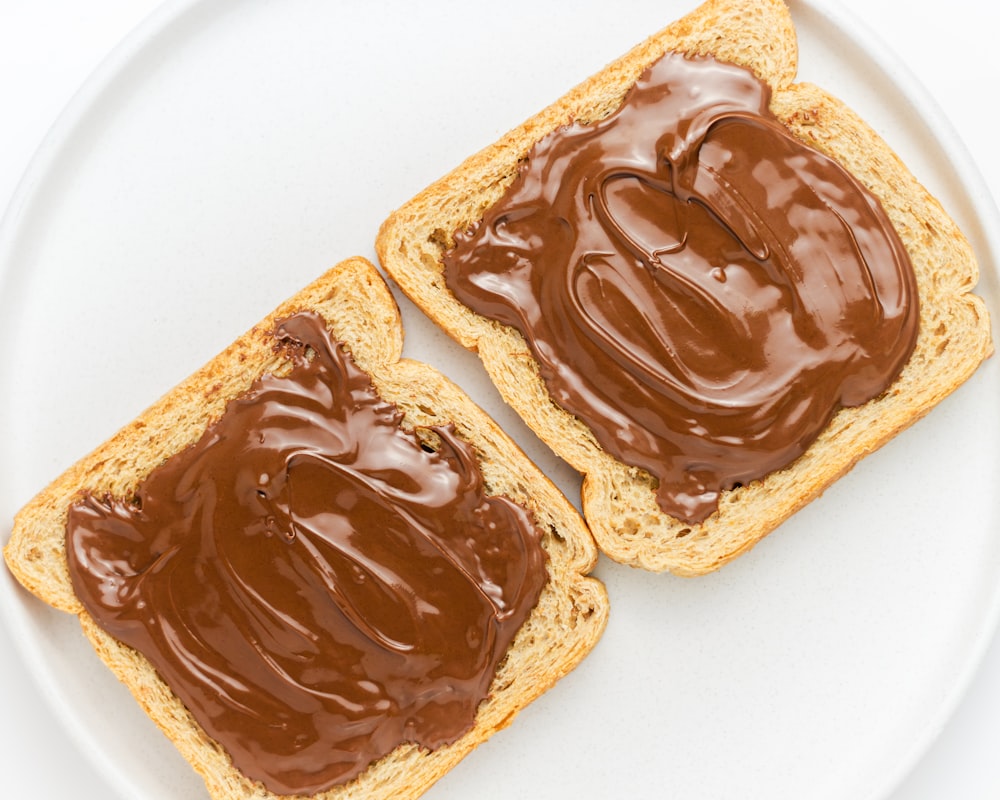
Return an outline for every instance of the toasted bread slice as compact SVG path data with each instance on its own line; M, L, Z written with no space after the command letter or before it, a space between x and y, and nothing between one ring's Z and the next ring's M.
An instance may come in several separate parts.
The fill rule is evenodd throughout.
M401 358L403 333L396 303L380 275L370 263L358 257L341 263L287 302L89 455L72 466L19 512L4 556L11 571L24 586L54 607L76 615L99 655L203 778L213 798L263 798L275 796L237 770L226 752L208 736L144 656L108 635L83 608L72 587L65 544L68 506L82 493L128 497L155 466L198 440L231 399L245 392L260 375L281 370L288 357L274 347L274 322L302 310L322 315L334 339L345 343L356 363L369 374L379 395L402 411L404 428L453 425L456 435L474 448L488 495L502 495L529 509L540 529L549 578L537 603L498 667L487 699L480 704L473 728L453 743L433 750L402 744L351 781L313 796L324 798L402 798L418 796L492 733L508 725L519 710L568 672L591 650L603 631L608 609L604 585L586 576L595 564L597 550L581 518L568 502L483 411L458 388L430 366Z
M920 418L970 376L992 349L988 315L982 300L971 293L979 276L974 252L954 222L885 143L844 104L816 86L794 82L797 66L797 40L789 11L781 0L709 0L690 14L665 28L463 163L399 208L383 224L377 240L378 257L388 273L419 307L463 346L477 352L505 401L515 409L542 440L583 475L583 511L601 550L614 560L650 570L693 576L709 573L749 549L875 449ZM750 69L772 89L770 111L798 138L846 167L881 203L913 263L921 308L916 348L902 372L885 393L859 406L841 409L809 448L788 466L721 493L718 510L695 525L670 516L655 501L656 480L642 469L619 462L601 447L590 428L553 401L525 339L516 330L480 316L457 300L444 281L443 256L455 243L455 234L473 227L510 187L536 142L563 125L600 121L615 111L642 72L666 52L712 57Z

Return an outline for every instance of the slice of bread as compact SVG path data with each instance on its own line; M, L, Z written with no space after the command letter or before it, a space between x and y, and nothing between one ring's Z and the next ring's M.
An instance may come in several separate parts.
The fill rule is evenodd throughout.
M979 275L974 252L954 222L878 136L843 103L813 85L793 82L797 68L797 40L789 11L781 0L711 0L645 41L411 199L384 221L376 243L381 264L409 297L463 346L477 352L503 398L554 451L583 474L583 511L601 550L616 561L647 569L691 576L709 573L747 550L846 472L859 460L915 421L968 378L992 350L988 315L982 300L971 293ZM442 257L455 243L455 233L472 228L511 186L534 144L563 125L599 121L615 111L642 72L666 52L709 56L748 68L772 88L771 110L793 135L841 164L879 200L912 260L921 304L917 345L905 368L888 390L861 406L841 409L810 447L790 465L722 493L717 511L696 525L668 516L655 501L656 480L644 471L618 461L602 449L590 428L552 401L527 343L519 332L478 315L457 300L445 283Z
M224 750L205 733L145 657L106 634L80 604L71 585L65 543L68 506L83 492L127 497L157 464L197 441L208 425L220 416L229 400L245 392L260 375L280 370L287 361L270 334L277 320L303 310L322 315L334 339L345 342L355 362L368 373L381 398L399 407L405 428L453 425L458 437L474 448L488 495L503 495L531 511L541 532L549 577L538 602L499 665L488 697L479 707L473 729L452 744L431 751L402 744L354 780L314 796L324 798L405 798L418 796L482 741L511 722L516 713L579 663L598 641L609 609L603 584L587 576L596 562L597 550L579 514L492 420L449 380L427 365L401 358L403 335L398 308L382 278L370 263L357 257L341 263L287 302L101 446L67 470L18 513L4 556L11 571L26 588L56 608L75 614L99 655L204 779L212 798L263 798L275 796L237 771Z

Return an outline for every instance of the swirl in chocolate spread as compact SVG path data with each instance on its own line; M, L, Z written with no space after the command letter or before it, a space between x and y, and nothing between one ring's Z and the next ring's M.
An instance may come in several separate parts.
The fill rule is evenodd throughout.
M657 500L664 512L689 523L701 522L717 509L720 492L788 465L817 437L839 407L861 404L883 392L903 367L915 344L918 322L917 291L908 256L879 202L840 165L792 136L769 111L770 89L746 69L709 58L666 54L641 77L618 110L598 123L567 125L536 143L511 187L472 229L458 232L444 259L446 283L459 300L479 313L514 327L525 336L554 401L588 425L603 448L622 462L645 469L658 480Z
M401 414L378 396L369 378L330 337L320 317L305 312L285 319L275 331L293 366L285 376L265 375L233 402L197 443L167 460L143 481L133 498L84 497L69 509L67 547L74 588L83 605L106 631L145 655L206 731L224 747L239 770L277 794L312 793L349 780L403 742L434 749L455 740L472 726L477 706L487 695L498 664L535 603L547 578L539 531L527 511L506 499L486 496L474 450L449 427L433 428L434 448L400 426Z

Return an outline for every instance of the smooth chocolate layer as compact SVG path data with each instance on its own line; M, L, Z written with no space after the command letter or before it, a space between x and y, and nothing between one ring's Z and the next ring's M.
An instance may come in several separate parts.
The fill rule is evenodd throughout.
M399 410L379 398L367 374L331 339L320 317L301 313L283 321L275 334L293 364L287 376L264 375L192 446L151 472L131 498L86 496L69 511L67 548L74 589L88 611L107 632L145 655L210 736L223 745L238 769L277 794L312 793L348 780L405 741L436 749L466 733L514 636L535 605L546 579L545 555L530 513L506 499L486 497L475 451L447 426L420 437L401 428Z
M514 184L471 230L458 232L444 262L446 283L459 300L477 312L515 327L525 336L553 400L590 427L602 447L622 462L645 469L658 480L657 500L664 512L689 523L701 522L716 510L720 492L788 465L812 442L840 407L859 405L883 392L899 373L916 344L918 303L912 264L879 202L840 165L792 136L769 112L770 89L748 70L708 58L666 54L643 75L618 111L595 125L571 124L536 143Z

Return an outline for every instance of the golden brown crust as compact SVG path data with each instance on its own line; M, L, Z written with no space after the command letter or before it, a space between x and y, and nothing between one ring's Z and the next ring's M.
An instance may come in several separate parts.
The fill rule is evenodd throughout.
M231 398L245 391L264 372L280 371L283 364L270 335L274 320L304 309L322 314L336 338L346 342L358 364L369 373L383 398L397 404L409 426L454 424L458 434L475 447L489 493L506 495L531 509L544 532L543 545L548 553L550 580L499 669L488 699L480 708L474 729L454 744L431 752L403 745L352 782L313 797L329 800L345 798L405 798L419 795L478 744L509 723L520 709L555 683L587 654L603 632L608 610L604 586L588 576L598 552L584 524L570 504L484 412L450 381L427 365L401 358L402 328L396 303L372 264L357 257L341 263L279 308L97 449L66 471L19 512L4 555L17 580L48 603L77 615L96 651L205 781L212 798L268 798L273 796L235 770L225 752L199 728L194 719L141 655L105 634L81 607L70 586L64 543L65 522L70 501L83 489L126 495L164 458L195 441Z
M846 106L816 87L793 83L797 57L795 33L788 10L780 0L710 0L689 15L656 34L407 202L383 223L376 246L382 265L408 296L462 345L478 353L501 395L554 451L583 474L584 514L601 549L614 560L648 569L695 576L709 572L743 553L875 449L916 420L963 382L992 351L988 316L981 299L970 293L979 275L974 253L955 224L880 138ZM539 138L572 119L585 121L605 116L619 105L625 92L645 68L666 51L712 55L753 69L773 90L772 110L797 136L841 162L881 200L914 262L921 305L921 327L916 351L899 379L885 395L859 408L842 410L821 437L792 466L724 494L718 511L700 525L686 525L662 513L656 502L650 475L620 463L602 450L587 427L552 403L522 336L510 329L482 318L460 304L443 284L441 257L454 232L475 223L513 181L517 165Z

